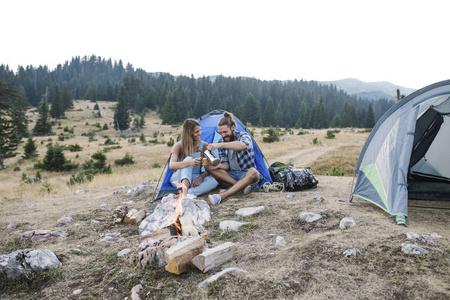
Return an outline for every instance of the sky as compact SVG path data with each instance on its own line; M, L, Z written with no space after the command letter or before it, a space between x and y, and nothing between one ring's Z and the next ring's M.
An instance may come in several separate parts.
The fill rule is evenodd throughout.
M249 0L206 1L186 0L106 1L98 0L58 1L42 0L1 0L0 24L1 32L0 62L16 72L18 66L47 65L51 70L77 56L81 57L94 55L131 64L148 72L167 72L171 74L199 77L208 75L245 76L263 80L305 80L328 81L350 78L356 78L366 82L388 81L399 86L417 89L441 80L450 79L450 65L448 1L384 0L296 0L257 1Z

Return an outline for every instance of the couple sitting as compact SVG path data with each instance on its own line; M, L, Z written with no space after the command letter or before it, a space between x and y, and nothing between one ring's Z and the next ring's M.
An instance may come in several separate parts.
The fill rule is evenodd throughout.
M177 182L182 184L182 189L183 195L192 194L196 196L204 194L209 192L216 188L219 181L223 187L228 188L227 190L218 194L211 194L208 198L212 205L216 205L230 196L239 192L247 194L258 184L263 177L257 170L255 165L253 145L251 137L247 132L243 132L235 131L236 124L231 113L224 112L224 117L221 118L218 123L219 132L222 137L217 143L209 144L201 140L201 127L199 122L193 119L188 119L184 122L181 137L181 141L173 146L171 156L169 168L176 171L171 178L171 182L175 187ZM220 159L220 163L215 166L211 165L205 166L205 172L201 173L202 161L202 152L205 148L211 151L218 149Z

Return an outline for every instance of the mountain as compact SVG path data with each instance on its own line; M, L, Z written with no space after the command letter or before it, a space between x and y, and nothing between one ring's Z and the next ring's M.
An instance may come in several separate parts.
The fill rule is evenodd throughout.
M337 89L341 89L350 95L354 95L361 98L365 98L375 100L382 98L386 98L390 100L396 100L397 90L398 88L400 90L400 94L406 96L410 94L416 90L414 89L399 86L386 81L374 82L364 82L360 80L352 78L333 81L319 81L320 84L330 84L335 85Z

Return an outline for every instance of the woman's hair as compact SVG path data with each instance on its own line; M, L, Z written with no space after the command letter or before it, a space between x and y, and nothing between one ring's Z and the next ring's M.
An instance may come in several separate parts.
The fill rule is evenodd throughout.
M228 112L225 112L223 113L224 117L223 117L219 120L218 125L219 126L227 125L230 129L233 125L234 127L236 124L235 120L233 118L233 114Z
M182 153L183 157L186 157L190 155L190 153L194 152L194 142L192 136L194 132L196 126L200 126L200 124L197 120L193 119L186 119L184 122L181 135L181 141Z

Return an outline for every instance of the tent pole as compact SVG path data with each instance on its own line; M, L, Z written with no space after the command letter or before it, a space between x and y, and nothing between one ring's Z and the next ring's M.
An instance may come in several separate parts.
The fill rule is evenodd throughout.
M156 187L155 186L155 190L152 197L152 201L149 203L153 203L155 200L155 194L158 188L162 175L165 174L165 170L169 162L170 162L171 154L170 154L168 159L164 167L163 171L162 171Z
M353 194L354 181L357 173L355 170L353 178L352 183L351 189L349 202L352 202L353 198L352 192Z

